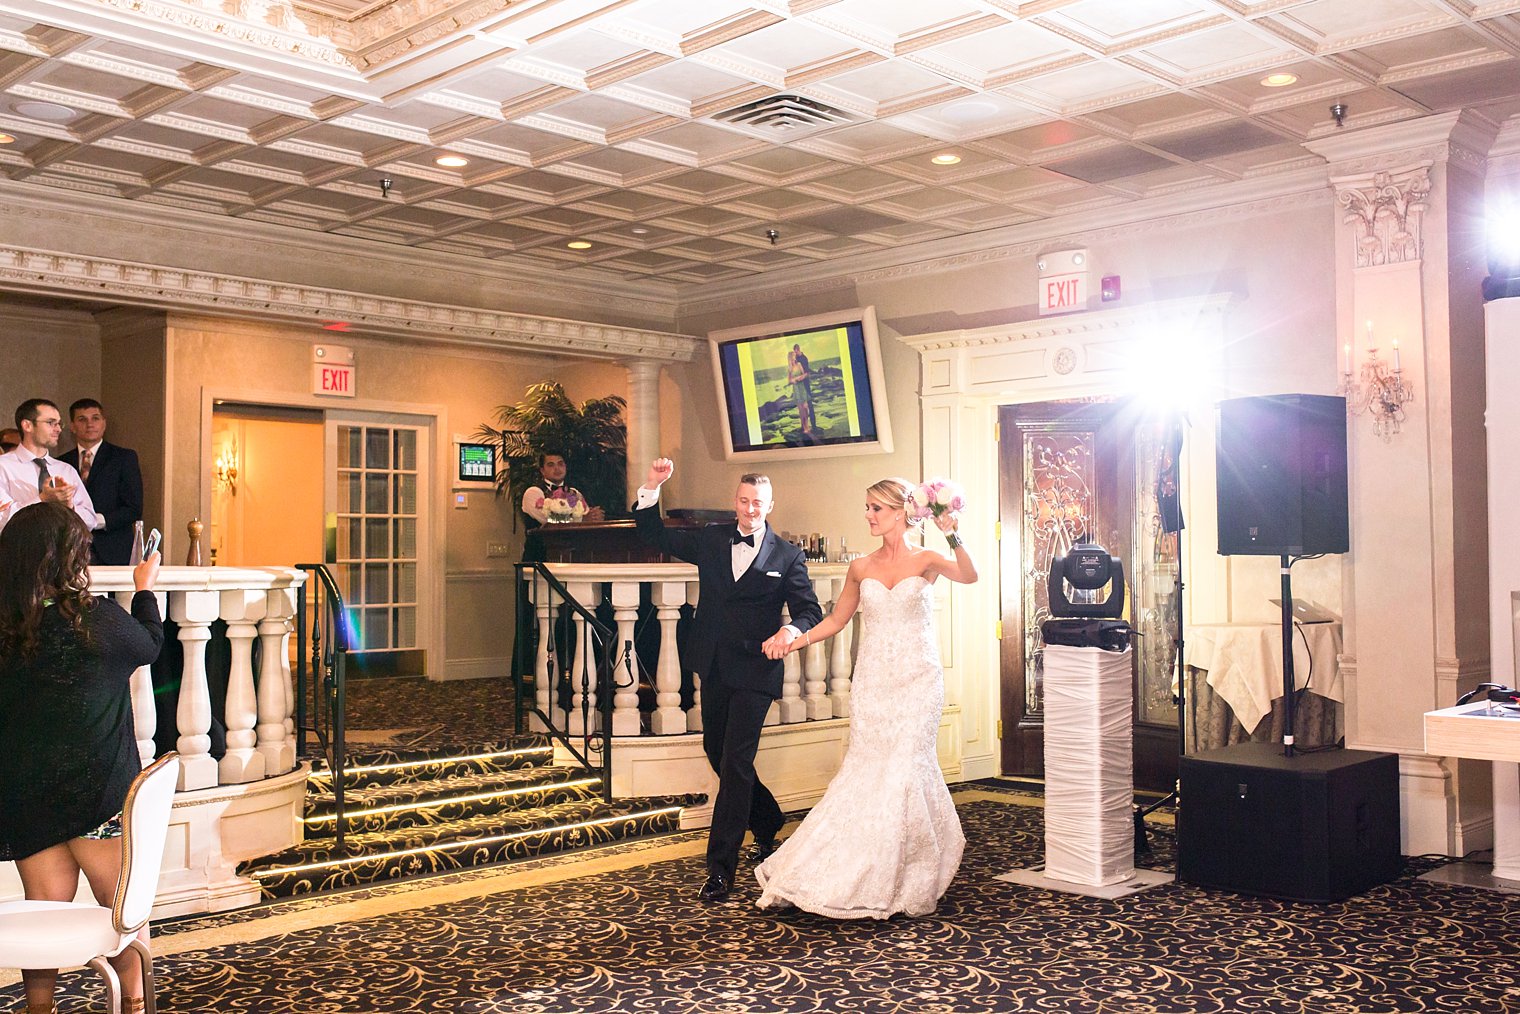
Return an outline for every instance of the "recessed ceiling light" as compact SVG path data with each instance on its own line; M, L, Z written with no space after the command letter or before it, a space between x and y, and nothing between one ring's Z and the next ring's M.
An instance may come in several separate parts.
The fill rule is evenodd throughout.
M11 144L15 142L16 138L10 134L0 133L0 145L7 144Z
M574 240L567 243L567 248L575 250L584 250L592 248L593 244L589 241L583 240Z
M650 231L647 227L635 226L630 229L630 232L635 235L647 235Z
M1298 79L1297 75L1286 72L1274 73L1262 78L1260 82L1262 86L1272 88L1284 87L1296 83Z
M71 120L77 115L76 111L68 107L50 102L38 101L24 101L15 103L12 107L16 113L27 118L47 121L60 122Z
M959 164L962 160L960 156L952 153L940 153L932 157L931 162L936 165L947 166Z
M466 166L470 163L467 158L456 155L447 155L436 158L434 163L443 167L461 167Z

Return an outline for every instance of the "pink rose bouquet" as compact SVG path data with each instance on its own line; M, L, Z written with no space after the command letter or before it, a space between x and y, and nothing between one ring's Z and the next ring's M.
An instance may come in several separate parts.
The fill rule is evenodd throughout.
M589 509L584 498L575 489L565 490L563 495L544 499L541 504L547 515L547 520L551 523L567 523L579 521L585 517Z
M964 490L954 482L940 478L933 478L916 487L908 496L907 505L910 515L917 519L936 518L946 513L956 514L965 508L966 504Z

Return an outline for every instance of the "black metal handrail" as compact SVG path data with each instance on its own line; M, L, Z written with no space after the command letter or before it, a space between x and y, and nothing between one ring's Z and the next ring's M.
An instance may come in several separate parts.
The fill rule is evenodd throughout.
M537 685L538 674L534 652L529 649L536 630L537 610L519 613L514 686L515 729L522 731L525 714L536 716L548 734L587 770L600 775L604 800L612 800L612 720L614 691L633 685L617 683L616 670L620 663L629 668L629 680L636 679L627 655L619 657L615 631L579 602L542 562L517 564L519 594L538 577L547 593L548 630L537 634L548 638L549 672L556 676L547 713L538 706ZM580 687L580 749L573 743L568 721L576 691L573 659L562 659L573 630L589 639L588 650L581 654ZM554 712L566 715L566 729L557 726Z
M346 727L345 716L347 664L352 645L352 629L339 587L324 564L297 564L312 576L297 601L296 623L297 653L295 719L298 756L306 756L306 732L315 734L333 779L336 847L341 853L345 846L345 805ZM309 692L317 705L309 717L306 708ZM308 600L315 614L308 617ZM308 631L311 646L308 665Z

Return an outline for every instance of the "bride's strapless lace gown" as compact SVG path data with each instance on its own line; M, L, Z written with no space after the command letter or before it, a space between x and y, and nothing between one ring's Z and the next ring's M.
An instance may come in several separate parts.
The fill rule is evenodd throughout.
M889 588L872 577L860 582L860 606L865 621L853 677L849 744L843 764L822 798L797 829L755 873L763 889L758 905L765 907L791 905L832 918L886 918L894 914L922 915L933 911L960 865L965 839L937 760L936 745L944 699L942 675L932 621L933 586L922 577L912 576Z

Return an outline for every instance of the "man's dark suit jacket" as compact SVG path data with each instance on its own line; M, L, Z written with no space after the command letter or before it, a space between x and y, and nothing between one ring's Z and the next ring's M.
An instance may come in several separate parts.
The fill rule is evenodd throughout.
M645 541L699 568L700 598L686 645L688 662L704 680L716 669L727 684L781 697L783 684L783 661L766 659L761 645L782 626L781 609L785 604L790 612L789 622L803 634L819 622L823 616L800 549L781 540L769 525L751 567L735 582L732 572L732 546L737 524L714 525L703 529L666 529L658 504L634 512L638 532Z
M104 529L93 532L91 562L100 564L127 565L132 551L134 523L142 519L143 505L143 484L137 455L134 450L102 441L96 451L85 486L96 511L105 517ZM75 448L60 456L60 460L79 470L79 449Z

